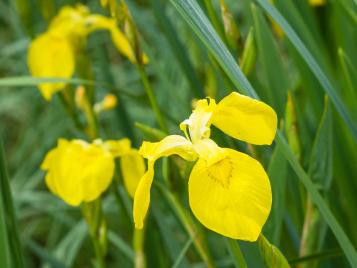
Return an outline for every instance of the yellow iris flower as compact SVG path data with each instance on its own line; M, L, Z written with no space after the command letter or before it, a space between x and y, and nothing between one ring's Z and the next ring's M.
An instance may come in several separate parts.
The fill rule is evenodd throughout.
M271 144L275 136L277 124L277 117L275 112L269 105L237 93L232 93L217 103L212 99L203 99L198 101L196 107L190 117L181 123L180 127L184 132L186 137L178 135L169 135L159 142L153 143L144 141L138 153L148 160L148 169L140 181L135 194L133 213L136 228L141 229L150 203L150 190L154 175L154 163L158 158L173 155L178 155L188 161L197 161L190 174L188 187L189 195L189 204L194 214L201 223L208 228L218 233L231 238L252 241L257 239L270 212L272 200L271 190L268 176L259 162L247 155L231 149L219 147L210 137L210 125L214 125L228 135L246 142L259 145L267 145Z
M133 197L139 180L145 171L145 164L143 158L138 154L138 150L131 148L130 140L124 139L117 141L112 140L104 142L100 140L96 140L92 143L88 143L82 140L76 140L68 141L64 139L59 139L57 147L48 152L40 168L47 171L45 181L49 189L68 204L73 206L77 206L83 202L91 202L98 198L109 186L113 178L115 167L115 158L120 156L120 164L125 186L129 194Z
M45 77L70 78L74 74L75 66L75 56L80 44L82 44L87 36L94 31L99 30L108 30L111 34L112 39L114 44L121 53L128 58L131 62L136 63L135 53L130 44L128 39L124 34L117 26L115 19L105 17L101 15L94 14L90 14L89 10L83 5L78 5L75 7L66 6L62 8L57 16L51 22L47 31L34 39L29 48L28 57L28 64L31 75L35 77ZM46 100L50 100L53 94L65 87L65 83L41 83L39 88L43 96ZM147 56L143 55L144 64L148 62Z

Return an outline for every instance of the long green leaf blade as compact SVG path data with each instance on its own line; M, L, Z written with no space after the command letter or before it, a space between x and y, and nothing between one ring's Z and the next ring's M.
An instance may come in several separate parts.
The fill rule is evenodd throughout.
M293 29L285 19L274 7L265 0L256 0L259 4L274 20L282 29L293 45L295 47L316 77L331 100L338 112L345 122L350 130L356 142L357 142L357 128L350 114L346 108L340 97L337 93L337 91L332 84L313 56L307 48Z
M19 234L17 224L13 203L9 180L6 168L5 161L5 155L1 138L0 141L0 196L3 210L0 216L5 220L2 220L6 225L7 234L12 235L8 237L9 248L12 258L12 262L14 267L18 268L25 267L21 243L20 242Z

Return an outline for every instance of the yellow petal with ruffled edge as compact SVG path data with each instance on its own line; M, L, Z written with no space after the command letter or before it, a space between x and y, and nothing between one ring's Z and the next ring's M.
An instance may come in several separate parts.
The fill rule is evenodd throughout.
M41 168L47 172L45 181L50 190L70 205L77 206L83 201L88 202L95 200L107 189L111 182L114 172L114 160L112 154L105 149L101 145L95 144L89 144L81 140L77 140L69 141L62 139L58 141L58 146L50 151L45 158Z
M73 74L75 66L73 51L70 42L65 38L56 37L46 32L38 37L31 43L28 54L28 63L31 75L35 77L60 78L70 78ZM65 83L39 83L39 89L46 100L51 100L53 94L65 87Z
M233 92L218 103L212 117L212 124L227 134L237 139L250 143L258 145L270 145L275 137L277 125L277 116L274 110L268 105L262 102L240 94L235 92Z
M194 161L197 157L197 155L193 149L192 143L183 137L178 135L171 135L166 137L159 142L152 143L150 142L143 142L139 152L143 157L148 159L148 170L140 180L134 198L133 215L135 227L139 229L143 228L143 224L150 202L150 190L154 175L154 163L158 158L173 155L178 155L188 161Z
M135 192L137 188L139 182L145 172L145 165L143 157L137 152L139 151L135 149L131 149L130 152L124 155L120 158L120 165L125 187L127 191L132 198L134 198Z
M209 229L214 231L222 235L235 239L250 241L255 241L258 237L267 218L271 209L272 197L269 179L263 168L259 162L247 155L234 150L225 148L226 157L220 161L212 165L208 166L205 160L199 159L193 168L189 180L189 204L194 214L201 223Z

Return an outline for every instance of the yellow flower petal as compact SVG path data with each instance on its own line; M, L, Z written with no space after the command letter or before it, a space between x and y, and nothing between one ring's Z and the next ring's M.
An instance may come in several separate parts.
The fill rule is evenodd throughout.
M124 138L120 140L108 140L103 143L105 149L106 149L111 152L114 157L120 157L130 153L131 147L131 142L129 139L125 138Z
M136 63L136 59L135 54L131 46L129 41L122 31L115 25L114 25L112 26L111 26L109 30L110 30L112 38L112 40L117 49L133 63Z
M135 192L139 182L145 172L145 165L144 160L140 154L139 156L138 150L134 149L131 149L130 152L124 155L120 158L120 165L125 187L127 191L132 198L134 198Z
M196 102L196 106L189 118L183 121L180 125L180 129L184 131L187 136L186 128L188 128L191 141L194 143L204 138L209 138L210 134L210 124L211 117L216 106L214 99L201 99Z
M152 143L150 142L143 142L139 152L143 157L148 159L148 170L140 180L134 198L134 202L133 215L134 219L135 227L139 229L143 228L143 222L147 213L150 201L150 190L154 175L154 166L155 162L158 158L172 155L176 154L188 161L194 161L197 157L197 155L193 149L192 143L183 137L178 135L169 135L159 142Z
M277 125L277 116L274 110L268 105L262 102L240 94L235 92L233 92L218 103L212 117L212 124L227 134L235 138L254 144L260 145L267 144L267 145L271 144L275 136Z
M205 160L199 159L192 171L189 180L189 200L190 206L194 214L203 225L212 230L222 235L235 239L239 239L249 241L255 241L258 237L271 209L272 198L269 180L266 173L260 163L246 154L240 153L231 149L224 149L227 157L212 165L208 166Z
M225 154L224 149L220 148L213 140L209 139L204 139L200 140L194 144L193 145L194 149L199 156L200 159L204 159L207 163L208 165L213 164L221 160L225 157Z
M150 161L155 161L161 157L165 157L176 154L188 161L193 161L198 157L193 149L191 142L185 138L179 135L169 135L163 139L159 142L151 143L153 142L143 142L139 152L142 156Z
M309 0L309 4L312 6L320 6L324 5L326 1L324 0Z
M36 38L30 45L28 56L28 64L32 76L36 77L59 78L70 78L73 74L75 65L73 51L69 41L65 38L55 37L49 33L45 33ZM50 100L53 94L65 87L65 83L40 83L39 88L43 96L46 100Z
M135 226L135 228L140 229L144 228L143 227L144 220L148 210L150 202L150 190L154 175L154 168L153 163L149 161L148 165L148 169L147 171L142 178L141 178L136 190L134 198L133 211L133 215Z
M112 179L114 172L114 160L112 154L105 149L101 145L95 144L89 144L84 141L78 140L68 141L59 139L58 146L50 151L45 158L41 168L47 171L46 178L46 183L50 190L61 198L67 203L73 206L78 206L82 201L89 202L95 200L107 189Z

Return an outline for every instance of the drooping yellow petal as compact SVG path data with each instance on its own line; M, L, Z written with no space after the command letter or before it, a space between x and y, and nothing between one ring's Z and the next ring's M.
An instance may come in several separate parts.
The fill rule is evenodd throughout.
M59 78L70 78L73 74L75 65L73 51L68 39L54 36L49 33L45 33L38 37L31 43L28 54L28 64L32 76L36 77ZM65 83L40 83L39 88L43 96L47 100L51 100L53 94L65 87Z
M136 190L134 197L133 211L133 215L135 226L135 228L139 229L143 229L144 220L146 216L149 207L150 201L150 195L151 185L153 180L154 174L154 166L152 161L149 161L148 165L148 169L147 171L142 178L141 178Z
M253 144L262 145L266 144L267 145L271 144L275 136L277 125L277 116L274 110L268 105L262 102L240 94L235 92L233 92L218 103L212 117L212 124L227 134L233 137Z
M267 175L260 163L246 154L240 153L231 149L224 149L226 153L226 158L209 166L205 160L199 159L193 168L189 180L189 200L190 206L194 214L201 223L209 229L227 237L249 241L255 241L258 237L271 209L272 198L269 180Z
M139 152L143 157L148 159L148 169L147 171L140 180L134 198L133 218L134 218L135 227L139 229L143 228L143 222L147 213L150 201L150 190L154 175L154 166L155 162L158 158L172 155L176 154L188 161L193 161L198 157L192 146L192 143L183 137L178 135L169 135L163 139L159 142L151 143L153 142L143 142Z
M89 144L84 141L79 140L67 141L62 139L58 141L58 146L49 152L41 166L42 169L47 171L46 178L46 184L52 192L61 198L67 203L73 206L78 206L82 201L89 202L95 200L107 189L112 179L114 172L114 160L112 154L105 149L101 145L95 144Z
M145 165L144 160L141 155L140 155L136 149L131 149L130 152L122 156L121 155L120 162L121 172L122 172L124 183L125 186L127 191L132 198L134 198L135 192L137 188L139 182L145 172Z
M186 128L188 128L190 138L193 143L195 143L200 140L204 138L209 138L210 134L210 123L211 117L216 106L214 99L201 99L196 102L196 106L189 118L183 121L180 125L180 129L186 133Z

